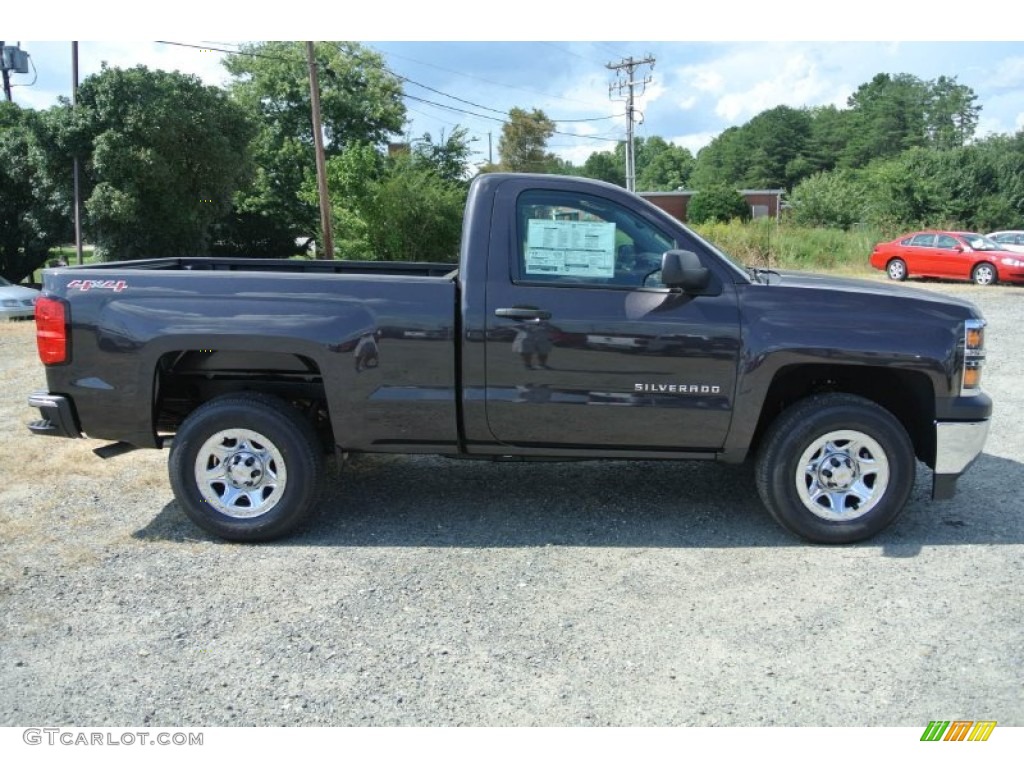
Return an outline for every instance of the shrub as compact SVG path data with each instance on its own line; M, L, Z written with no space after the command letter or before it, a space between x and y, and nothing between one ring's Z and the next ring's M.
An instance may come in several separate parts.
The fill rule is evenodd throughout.
M687 219L694 224L699 224L707 222L727 222L733 219L746 220L750 218L750 209L742 195L736 190L724 185L713 185L699 189L690 202L687 209Z

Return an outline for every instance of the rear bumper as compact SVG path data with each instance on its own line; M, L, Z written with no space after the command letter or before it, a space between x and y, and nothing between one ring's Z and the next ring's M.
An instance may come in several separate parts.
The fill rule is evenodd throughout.
M982 451L988 434L990 421L987 419L973 422L935 422L936 448L932 495L934 499L949 499L954 495L956 481L971 465Z
M73 438L81 438L81 431L72 401L68 397L61 395L54 395L44 391L38 391L29 396L28 401L30 407L38 408L42 418L27 425L29 429L33 434Z

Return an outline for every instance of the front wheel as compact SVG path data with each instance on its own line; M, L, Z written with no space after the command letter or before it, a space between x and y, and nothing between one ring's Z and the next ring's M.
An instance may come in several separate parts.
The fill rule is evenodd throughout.
M900 514L913 488L916 466L913 447L905 429L891 413L863 397L840 393L814 395L791 406L769 428L757 457L755 470L758 491L769 512L785 528L816 543L850 543L867 539L887 527Z
M323 458L316 435L309 421L287 403L277 398L255 393L241 393L212 400L194 411L181 426L172 443L169 461L170 482L176 498L192 521L205 530L223 539L242 542L266 541L286 535L304 523L314 511L323 474Z
M984 286L997 283L997 273L995 269L991 264L985 263L980 263L974 267L972 274L972 280L975 284Z

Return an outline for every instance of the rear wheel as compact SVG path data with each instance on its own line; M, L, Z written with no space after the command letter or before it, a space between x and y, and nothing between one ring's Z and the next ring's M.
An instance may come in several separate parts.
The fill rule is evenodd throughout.
M282 400L257 393L246 393L218 398L201 406L186 419L173 440L169 460L169 477L176 497L191 520L208 532L231 541L266 541L286 535L302 525L314 511L323 472L323 458L315 432L307 419Z
M898 281L902 281L906 279L908 275L906 263L902 260L897 258L898 259L892 259L887 265L886 271L890 279Z
M991 285L997 283L997 273L993 265L986 263L979 263L974 268L972 272L972 281L978 285Z
M888 526L900 514L912 490L916 468L913 446L903 426L891 413L863 397L840 393L816 395L792 405L772 424L761 445L755 468L758 492L772 516L790 531L817 543L850 543L869 538Z

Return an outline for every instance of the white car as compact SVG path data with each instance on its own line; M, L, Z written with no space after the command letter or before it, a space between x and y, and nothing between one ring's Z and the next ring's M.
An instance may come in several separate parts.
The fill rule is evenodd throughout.
M1024 253L1024 231L1019 230L997 231L986 236L998 243L1004 250Z
M22 286L12 284L0 276L0 319L34 318L34 306L41 293L37 290Z

